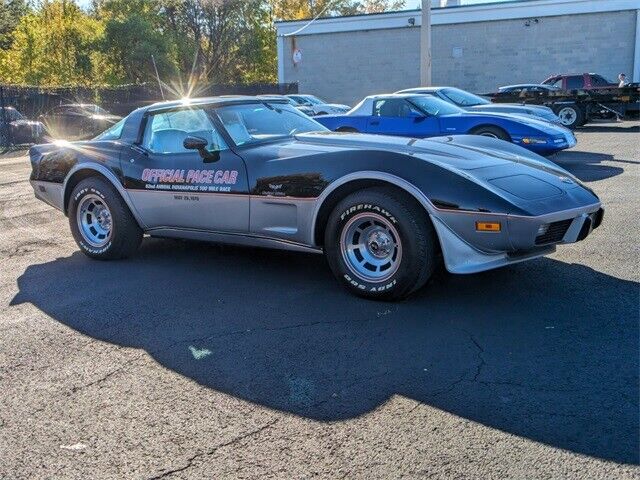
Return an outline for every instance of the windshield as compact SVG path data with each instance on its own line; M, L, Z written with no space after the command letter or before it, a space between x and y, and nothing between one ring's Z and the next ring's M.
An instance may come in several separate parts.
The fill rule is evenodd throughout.
M278 138L284 138L291 137L296 134L317 131L328 131L325 127L305 115L289 104L277 103L261 103L259 104L252 104L232 105L216 109L215 112L236 145L240 146Z
M95 136L94 140L117 140L121 138L122 132L126 118L124 118L96 137Z
M471 93L455 88L445 88L440 91L444 96L460 107L464 107L481 105L490 103L489 101L481 97Z
M84 105L80 105L80 108L86 112L87 112L94 115L109 115L109 112L108 112L102 108L96 105L90 104L86 104Z
M18 111L13 108L3 108L5 109L0 109L0 114L4 114L4 118L0 117L0 120L2 120L6 117L6 121L10 122L24 119L24 117Z
M308 101L313 104L318 105L325 104L327 103L323 100L317 97L310 95L306 95L302 97L302 98Z
M440 116L461 113L465 111L452 104L431 96L422 95L409 98L410 102L426 113L431 116Z

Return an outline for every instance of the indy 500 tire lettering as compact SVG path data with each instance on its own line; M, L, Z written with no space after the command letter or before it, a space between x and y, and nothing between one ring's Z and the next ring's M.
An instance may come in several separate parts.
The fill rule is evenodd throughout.
M80 182L73 190L68 213L70 227L74 238L79 247L90 257L103 260L126 258L133 254L137 249L142 239L142 231L117 190L107 181L99 177L90 177Z

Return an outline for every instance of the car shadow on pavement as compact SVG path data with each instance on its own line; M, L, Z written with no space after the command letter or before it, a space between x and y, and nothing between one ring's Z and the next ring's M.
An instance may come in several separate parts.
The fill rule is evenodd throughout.
M28 267L18 280L19 291L11 305L29 302L54 319L92 338L122 346L143 349L162 365L205 386L271 408L320 421L339 421L367 414L397 394L502 431L589 456L626 463L638 463L639 440L638 381L638 284L601 273L588 267L547 258L473 276L454 276L441 272L427 288L402 303L378 303L353 297L336 284L322 256L148 239L134 259L118 262L94 262L79 254ZM414 429L433 430L425 421Z
M616 164L640 164L639 161L615 159L613 155L589 152L570 150L572 151L563 151L549 158L550 160L571 173L584 182L599 181L622 174L624 172L624 168L617 166L607 165L603 165L603 162L610 162Z

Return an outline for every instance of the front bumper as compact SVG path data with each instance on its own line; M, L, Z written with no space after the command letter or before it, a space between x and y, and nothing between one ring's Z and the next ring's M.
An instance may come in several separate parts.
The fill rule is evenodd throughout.
M552 137L517 136L513 136L513 142L527 149L540 154L548 154L571 148L577 144L577 140L573 132L568 131L560 135L556 135Z
M485 214L470 212L440 211L431 217L440 241L447 270L452 273L468 274L492 269L547 255L555 251L557 244L572 243L583 240L602 223L604 211L599 203L587 206L533 217ZM477 232L475 222L497 222L503 226L499 232Z

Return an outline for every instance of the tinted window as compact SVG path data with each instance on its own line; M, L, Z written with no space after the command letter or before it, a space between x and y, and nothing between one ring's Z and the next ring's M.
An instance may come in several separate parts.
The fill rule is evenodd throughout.
M607 86L611 84L608 80L603 77L599 75L591 75L591 82L592 86Z
M296 134L315 131L328 131L325 127L303 114L294 107L288 104L274 103L263 103L257 104L233 105L219 108L214 111L237 146L278 138L291 137Z
M392 99L377 100L374 105L374 116L391 117L401 117L420 116L424 115L423 113L408 102L402 98L390 98Z
M193 152L184 148L183 143L187 137L192 136L205 139L208 143L207 150L212 151L226 150L227 146L205 111L201 109L186 109L152 115L147 121L143 139L143 146L152 152L161 153L182 153Z
M24 119L24 118L18 111L13 108L7 108L3 109L0 109L0 120L6 119L6 121L10 122Z
M454 114L463 112L465 111L455 105L434 97L424 96L418 96L414 97L411 97L410 102L423 112L431 116L436 116Z
M507 88L501 89L502 91L510 93L518 93L522 91L522 87L509 87Z
M122 132L124 125L126 119L122 119L111 127L93 139L96 140L117 140L121 138Z
M323 100L317 97L310 95L305 95L304 97L300 97L304 100L309 103L317 105L325 104L326 102Z
M569 76L571 77L567 77L567 89L578 89L583 88L583 77L581 76Z
M443 95L457 105L463 107L481 105L491 103L483 98L468 92L455 88L445 88L441 90Z

